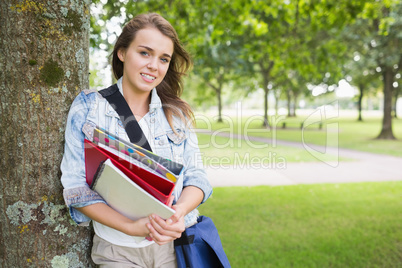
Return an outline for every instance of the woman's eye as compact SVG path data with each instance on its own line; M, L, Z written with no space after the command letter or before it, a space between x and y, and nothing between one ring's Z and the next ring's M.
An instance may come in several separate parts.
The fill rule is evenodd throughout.
M162 58L161 61L165 63L168 63L170 61L166 58Z
M148 52L144 51L140 52L140 54L144 56L148 56L149 55Z

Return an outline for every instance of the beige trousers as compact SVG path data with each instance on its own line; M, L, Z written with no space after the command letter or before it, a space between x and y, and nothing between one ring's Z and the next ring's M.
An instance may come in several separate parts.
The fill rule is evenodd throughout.
M176 268L177 266L173 242L160 246L155 243L149 246L142 248L134 248L118 246L110 243L95 235L93 241L92 254L92 258L95 264L102 268L110 268L119 267L123 268L134 267L149 268L153 267L168 268Z

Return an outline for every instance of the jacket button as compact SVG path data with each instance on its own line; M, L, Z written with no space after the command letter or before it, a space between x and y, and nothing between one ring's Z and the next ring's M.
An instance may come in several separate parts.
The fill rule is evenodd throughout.
M165 144L164 143L164 141L163 140L159 140L158 144L161 145Z
M155 118L151 118L150 121L152 123L154 123L155 122Z

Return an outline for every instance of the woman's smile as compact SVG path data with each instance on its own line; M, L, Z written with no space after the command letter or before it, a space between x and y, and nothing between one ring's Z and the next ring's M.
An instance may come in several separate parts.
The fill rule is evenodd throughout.
M156 77L149 74L141 73L141 75L146 82L153 82L156 78Z

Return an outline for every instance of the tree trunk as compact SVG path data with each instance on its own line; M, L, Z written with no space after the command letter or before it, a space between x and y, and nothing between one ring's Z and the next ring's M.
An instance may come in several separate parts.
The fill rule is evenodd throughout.
M377 139L395 139L392 129L392 97L393 99L392 93L393 85L392 87L393 81L393 74L392 67L385 67L385 69L383 73L384 95L384 105L383 112L384 110L382 125L382 129Z
M364 91L364 85L360 84L359 87L359 93L361 94L359 94L357 106L358 106L358 121L363 121L362 116L362 102Z
M41 1L16 0L0 2L0 91L0 156L0 267L93 267L90 257L91 228L77 227L71 220L63 200L59 168L63 152L65 122L69 107L79 90L88 88L89 1L61 1L55 0Z
M223 122L222 117L222 100L221 93L222 89L220 86L220 88L216 90L216 92L218 103L218 118L217 122Z
M206 81L206 84L214 90L216 94L218 105L218 118L217 122L223 122L222 117L222 93L223 83L218 83L218 86L216 86L210 82L208 81ZM223 81L223 76L221 75L218 80L221 81Z
M275 95L275 115L278 116L279 105L280 95L280 91L278 88L275 92L274 97Z
M294 97L293 106L293 112L292 116L294 117L298 116L296 114L297 107L298 109L298 103L297 105L298 101L299 93L297 93L293 92Z
M264 118L263 127L269 128L270 126L269 120L268 117L268 93L269 95L268 83L267 83L264 89Z
M258 63L260 67L260 72L262 76L263 81L264 97L264 118L263 127L270 128L270 125L268 115L268 101L269 87L268 89L270 73L274 65L274 61L269 61L268 63L268 67L264 67L265 62L262 58Z
M290 89L288 89L287 91L286 89L287 104L287 108L288 112L287 116L289 117L293 116L291 114L291 96Z

